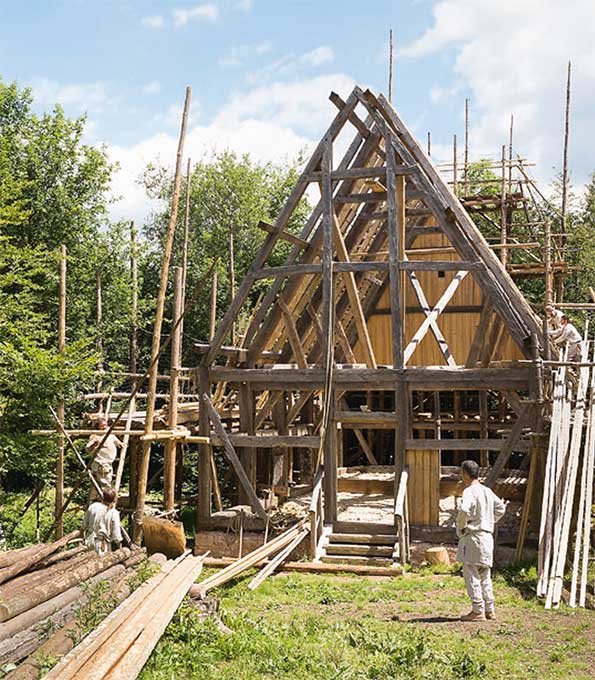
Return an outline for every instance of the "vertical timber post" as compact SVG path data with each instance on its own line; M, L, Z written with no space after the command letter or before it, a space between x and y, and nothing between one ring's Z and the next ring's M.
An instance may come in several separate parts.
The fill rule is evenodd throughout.
M177 267L175 271L175 280L172 322L174 329L170 350L170 398L169 403L168 426L172 430L176 428L178 415L179 385L180 360L181 356L181 324L176 324L181 317L183 306L183 267ZM177 443L175 439L168 439L165 444L164 471L164 506L166 511L173 510L175 502L175 474Z
M153 333L151 356L151 371L147 391L147 400L145 424L145 435L152 434L158 370L158 360L164 311L165 297L167 288L169 268L177 219L180 191L182 159L191 95L191 88L187 87L177 153L172 202L172 209L167 232L160 278L160 282ZM139 469L137 496L134 515L133 534L133 539L138 543L142 534L142 518L144 513L151 449L151 440L143 440Z
M62 508L64 501L64 464L65 444L63 435L60 434L58 438L58 447L55 472L55 516L56 520L55 529L55 538L58 539L63 536L63 523ZM58 351L62 354L64 353L66 341L66 286L67 258L66 246L62 245L60 255L59 301L58 346ZM64 397L62 393L57 408L57 414L60 424L64 427L65 413L65 408Z
M197 514L197 527L206 529L211 515L211 448L210 444L199 444L199 451L198 472L199 480L199 488ZM198 369L199 375L199 384L198 384L200 399L199 424L199 436L210 436L210 424L206 405L205 395L210 397L210 393L209 370L207 366L200 365Z
M406 218L406 188L405 175L395 175L396 159L390 130L385 125L384 132L386 151L388 218L387 222L389 251L389 271L393 366L396 369L404 370L404 353L403 342L405 315L403 278L400 263L404 258L404 241ZM397 418L394 459L395 471L395 489L398 484L405 457L406 441L409 424L409 400L403 372L395 384L395 409Z
M324 141L324 148L322 160L322 181L321 194L323 206L322 222L323 226L322 281L322 335L323 365L327 376L332 373L335 324L334 319L333 250L333 227L332 168L332 138L328 133ZM324 486L325 520L331 523L337 519L337 486L336 435L334 419L334 407L335 395L332 381L325 383L323 416Z

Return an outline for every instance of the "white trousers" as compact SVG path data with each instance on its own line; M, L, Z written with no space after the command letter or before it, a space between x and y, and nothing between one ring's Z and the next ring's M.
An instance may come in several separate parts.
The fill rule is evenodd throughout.
M479 613L490 612L494 610L495 603L494 599L490 567L464 563L463 566L463 574L467 591L472 604L472 608L474 612Z

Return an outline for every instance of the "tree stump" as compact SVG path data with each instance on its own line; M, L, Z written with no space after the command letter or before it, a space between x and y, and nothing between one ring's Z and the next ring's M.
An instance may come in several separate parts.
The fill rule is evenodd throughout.
M441 565L450 566L450 560L448 552L446 548L442 546L434 546L436 547L431 547L425 550L425 559L429 565Z

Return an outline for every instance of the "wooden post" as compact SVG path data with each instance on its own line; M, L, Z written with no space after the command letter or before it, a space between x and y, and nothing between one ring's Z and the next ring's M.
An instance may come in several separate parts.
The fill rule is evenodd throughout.
M392 134L386 125L384 131L386 150L388 218L387 222L389 251L389 272L393 367L399 369L404 367L403 331L405 318L404 293L403 279L399 264L404 258L404 236L406 221L406 187L404 175L396 176L395 171L396 162ZM407 386L403 380L397 380L395 387L395 410L397 414L397 425L395 431L395 450L394 454L395 474L395 485L398 485L405 454L409 412Z
M469 101L467 97L465 100L465 128L464 151L464 182L463 195L467 195L468 191L468 174L469 152L469 109L468 107Z
M322 347L325 375L332 376L335 342L333 260L333 219L334 211L332 197L332 181L331 176L333 159L332 136L328 133L325 138L321 167L322 171L322 184L321 189L323 236L322 270ZM337 471L336 464L335 430L333 418L335 394L331 381L325 381L325 389L323 393L323 418L321 434L323 451L324 473L323 487L324 491L325 515L326 521L335 522L337 513L336 482Z
M507 198L506 187L506 146L502 144L501 159L501 240L501 244L505 246L507 242L508 231L507 226L507 217L506 202ZM502 264L506 267L508 260L508 249L504 247L500 251Z
M458 176L457 155L457 136L455 133L453 136L453 193L457 196L458 186L458 179L457 174Z
M199 459L198 464L199 486L197 509L197 526L200 528L205 528L211 515L211 459L212 453L210 444L199 444ZM199 380L198 387L201 398L199 416L199 436L210 436L210 426L208 413L204 399L204 395L210 396L210 386L208 372L208 367L201 366L198 368L199 374Z
M55 471L55 536L56 540L62 538L63 534L63 528L62 507L64 500L64 462L65 444L63 435L61 433L58 438L58 447ZM61 245L60 257L59 306L58 335L58 351L62 354L64 353L66 341L66 286L67 258L66 246ZM57 414L60 424L64 427L65 413L64 395L60 395L60 399L57 406Z
M129 368L130 372L133 376L137 371L137 330L138 308L138 282L137 263L136 240L136 229L133 220L130 224L130 276L131 296L130 319L130 335ZM131 380L134 382L134 376Z
M180 192L182 159L191 95L191 88L187 87L182 121L178 147L172 201L172 210L168 227L161 271L153 336L151 356L152 365L147 390L148 394L146 410L145 434L151 434L153 430L153 421L155 409L155 398L158 370L158 358L159 352L170 261L176 225ZM139 467L138 491L134 516L133 538L138 542L142 532L142 517L144 512L151 448L151 440L144 440Z
M137 336L138 302L138 280L137 261L136 230L134 221L130 222L130 252L129 256L130 264L130 290L131 294L130 303L130 329L129 352L129 370L131 374L131 383L134 385L137 368ZM134 508L138 481L138 477L139 443L133 438L130 444L129 471L129 506ZM129 414L134 408L134 400L132 400L129 406Z
M213 273L211 284L211 291L210 314L210 321L209 338L211 339L214 337L216 325L217 299L217 287L218 283L217 278L217 269Z
M175 328L170 349L170 392L168 422L168 427L173 430L177 427L179 391L179 377L181 353L181 323L176 325L181 316L183 307L183 267L177 267L175 271L175 281L172 322ZM175 439L168 439L165 443L164 466L164 504L166 512L173 510L175 501L175 475L177 443Z
M571 82L571 63L569 60L568 64L566 90L566 100L565 111L564 134L563 157L561 212L561 226L560 251L563 257L566 242L567 220L567 205L568 183L568 153L569 131L570 100ZM559 276L557 280L557 289L556 302L562 302L563 298L563 286L564 280L563 276Z
M508 160L509 164L508 173L508 194L512 193L512 171L513 149L513 135L514 117L511 113L510 123L509 136L509 147Z
M96 384L98 393L102 391L102 379L104 370L103 357L102 319L102 287L101 274L99 269L97 269L95 274L96 284L96 346L98 354L97 371L98 375Z
M229 239L229 267L230 289L230 302L234 300L235 294L235 268L234 245L234 237L233 224L230 228ZM231 330L231 342L235 347L236 341L236 324L234 319Z
M392 103L392 93L393 71L393 32L391 28L389 31L389 66L388 89L388 101Z
M251 387L248 383L240 383L239 389L240 432L250 435L255 435L255 409L254 396ZM239 456L247 478L254 492L256 492L257 470L257 449L246 447L239 448ZM242 486L240 486L239 493L239 499L241 504L249 504L251 494Z

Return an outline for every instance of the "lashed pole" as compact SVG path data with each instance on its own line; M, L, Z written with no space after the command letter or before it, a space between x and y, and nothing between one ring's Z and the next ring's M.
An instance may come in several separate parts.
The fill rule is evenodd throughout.
M177 153L171 214L167 232L161 271L159 288L153 334L151 358L152 369L149 377L145 427L144 433L149 436L153 431L153 421L155 409L155 398L158 370L158 362L157 358L159 353L169 269L177 218L181 179L182 160L191 96L191 88L187 87ZM151 441L144 439L142 445L141 458L139 463L138 486L134 517L133 534L134 542L139 542L142 531L142 519L144 511L151 449Z

